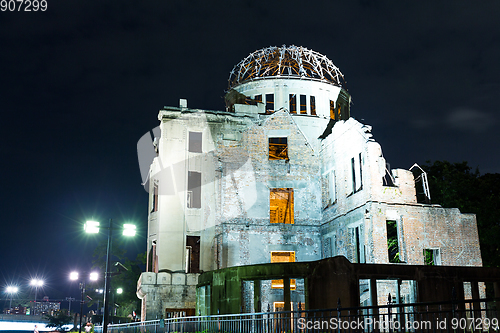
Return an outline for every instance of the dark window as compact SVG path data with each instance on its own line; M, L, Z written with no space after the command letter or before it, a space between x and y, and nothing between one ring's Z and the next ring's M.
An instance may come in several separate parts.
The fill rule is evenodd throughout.
M306 95L300 95L300 114L307 114L307 108L306 99Z
M310 105L311 115L316 115L316 109L315 100L315 96L310 96Z
M297 112L296 95L297 94L289 94L289 101L290 113L294 114L298 113Z
M262 95L255 95L254 98L255 101L259 103L262 103Z
M397 226L397 221L393 220L387 220L386 223L387 233L387 237L388 257L390 263L400 263L401 261L399 247L398 235Z
M200 236L186 236L186 273L200 273Z
M189 132L189 152L201 153L202 151L202 133L200 132Z
M285 137L276 137L272 138L269 138L269 159L272 160L278 160L283 159L288 160L288 153L287 138Z
M152 201L151 212L156 212L158 209L158 184L154 184L152 196Z
M273 113L274 111L274 94L266 94L266 113Z
M187 204L187 208L201 208L201 173L192 171L188 171L188 181Z

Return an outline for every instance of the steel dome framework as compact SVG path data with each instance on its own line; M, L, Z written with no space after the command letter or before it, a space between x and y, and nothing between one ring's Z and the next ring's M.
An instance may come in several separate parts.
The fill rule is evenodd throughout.
M344 76L331 60L319 53L309 49L292 45L293 46L271 47L258 50L252 53L233 67L228 80L229 88L230 89L244 82L272 77L290 77L302 79L308 79L326 82L341 87L344 80Z

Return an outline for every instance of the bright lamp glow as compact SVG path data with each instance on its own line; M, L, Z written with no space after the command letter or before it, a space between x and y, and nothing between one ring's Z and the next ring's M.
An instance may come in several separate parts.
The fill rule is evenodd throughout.
M93 281L97 281L98 279L98 273L96 272L91 272L90 275L90 280Z
M78 280L79 274L78 272L71 272L70 275L70 280Z
M126 236L135 236L136 232L136 226L132 224L124 224L123 227L123 235Z
M99 227L100 223L96 221L87 221L84 226L85 232L88 233L99 233Z
M43 286L44 282L43 280L36 279L32 279L30 283L32 286L39 287Z
M12 294L17 293L18 291L18 287L16 286L9 286L6 288L6 292Z
M117 292L118 294L122 294L123 293L123 289L121 288L117 288Z

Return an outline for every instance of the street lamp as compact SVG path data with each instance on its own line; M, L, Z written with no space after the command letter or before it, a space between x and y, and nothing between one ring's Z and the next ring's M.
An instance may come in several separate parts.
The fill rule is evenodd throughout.
M79 323L80 321L79 328L79 333L81 333L82 329L83 306L84 302L85 285L85 281L83 278L80 283L81 294L80 311L80 316ZM96 281L98 278L98 273L94 272L93 272L89 274L89 279L92 281ZM79 272L71 272L70 275L70 279L73 280L78 280L79 276Z
M108 231L107 249L106 256L106 268L105 272L104 295L104 308L102 329L102 333L107 333L107 331L109 320L109 292L111 276L111 272L110 255L112 244L112 238L113 224L112 219L109 219L108 227L106 228ZM84 226L85 231L88 233L99 233L100 225L99 221L87 221ZM123 236L135 236L136 232L136 226L132 224L123 224Z
M36 306L37 300L37 294L38 288L43 286L44 285L44 281L39 279L35 279L37 278L31 280L30 285L34 286L35 290L34 310L34 313L32 314L36 315L37 313L37 304Z
M8 286L6 289L6 293L10 294L10 301L9 312L12 308L12 302L13 294L16 294L18 291L18 287L16 286Z

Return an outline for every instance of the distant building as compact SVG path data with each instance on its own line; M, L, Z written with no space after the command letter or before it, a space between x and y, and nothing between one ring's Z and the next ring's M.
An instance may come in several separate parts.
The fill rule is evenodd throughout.
M149 193L148 258L147 271L140 276L137 293L143 303L142 320L162 318L176 312L189 314L222 313L308 308L306 276L281 279L273 275L281 265L275 263L312 262L341 255L352 263L453 266L482 266L475 215L431 204L425 174L415 165L412 170L390 169L383 156L381 147L372 136L371 127L351 117L351 97L344 86L344 75L326 56L302 47L268 47L252 53L233 68L230 75L225 111L190 109L182 99L179 107L166 107L157 114L160 124L155 140L156 157L151 165L148 186ZM363 288L356 297L358 304L376 304L373 294L385 298L390 291L402 301L417 301L416 280L378 282L378 294L373 292L374 284L362 279L355 282ZM214 271L258 264L275 264L258 266L244 272L249 275L232 291L214 291L217 276L232 279L231 271ZM222 299L237 306L223 308ZM272 275L270 279L263 279L263 270ZM296 265L298 271L312 268ZM334 265L343 265L337 259Z

